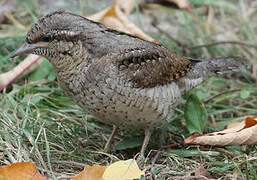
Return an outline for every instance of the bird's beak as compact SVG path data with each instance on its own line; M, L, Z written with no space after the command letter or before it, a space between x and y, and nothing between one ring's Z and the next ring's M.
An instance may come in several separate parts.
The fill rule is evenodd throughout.
M32 44L24 43L16 52L11 55L11 58L13 58L20 55L24 54L28 54L33 52L36 48L45 47L47 47L47 43L43 42L39 42L39 43Z
M15 53L11 55L11 58L13 58L20 55L33 52L33 49L34 51L37 47L33 44L30 44L26 43L22 45L23 46L19 48Z

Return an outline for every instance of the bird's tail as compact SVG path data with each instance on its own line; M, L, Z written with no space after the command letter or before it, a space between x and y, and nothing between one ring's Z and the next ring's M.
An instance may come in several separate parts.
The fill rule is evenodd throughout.
M222 58L202 59L188 59L192 62L193 66L191 70L189 71L185 77L180 80L186 85L180 89L182 93L183 94L184 94L200 84L204 81L208 79L209 77L217 75L231 72L235 72L239 71L244 70L250 67L250 64L248 60L243 58L237 57L230 57L226 58Z
M236 57L229 57L225 58L221 58L203 59L188 59L194 64L195 64L192 70L196 73L200 75L206 79L210 77L215 75L228 73L231 72L235 72L240 71L246 69L250 67L250 64L248 60L244 58Z

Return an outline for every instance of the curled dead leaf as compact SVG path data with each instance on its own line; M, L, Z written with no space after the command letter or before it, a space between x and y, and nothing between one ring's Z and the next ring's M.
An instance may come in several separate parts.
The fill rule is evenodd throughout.
M30 162L18 162L20 163L16 163L9 166L3 166L1 170L0 168L0 180L32 180L30 179L37 180L46 180L46 178L45 178L38 172L35 164Z
M90 16L87 16L88 19L95 21L100 22L106 25L107 27L130 34L155 43L159 43L158 42L146 34L134 24L128 20L127 16L129 15L126 10L127 9L123 10L125 6L121 6L122 2L126 4L127 1L121 0L123 1L119 0L118 1L108 8L100 12ZM135 2L128 5L130 10L127 10L130 12L132 8L136 5L136 1L132 1Z
M170 2L176 4L179 8L184 9L185 8L189 8L190 6L190 4L188 0L161 0L159 1L163 1Z
M178 8L183 9L190 9L190 5L189 0L144 0L148 3L156 3L160 4L165 5L175 4Z
M186 139L185 138L185 143L187 143L199 145L203 145L222 146L245 145L253 145L257 144L257 120L251 117L247 117L244 121L233 126L222 131L207 134L203 135L195 135L191 136Z

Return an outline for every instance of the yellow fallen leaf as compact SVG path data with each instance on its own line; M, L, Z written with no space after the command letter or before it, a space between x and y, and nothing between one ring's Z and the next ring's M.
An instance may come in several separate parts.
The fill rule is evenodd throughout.
M9 166L3 166L1 170L0 168L0 180L46 180L46 178L45 178L38 172L35 164L30 162L18 162L20 163L16 163Z
M123 161L118 161L112 164L108 167L106 169L103 175L103 180L127 180L140 179L140 177L145 175L144 171L141 171L138 166L135 160L131 159Z

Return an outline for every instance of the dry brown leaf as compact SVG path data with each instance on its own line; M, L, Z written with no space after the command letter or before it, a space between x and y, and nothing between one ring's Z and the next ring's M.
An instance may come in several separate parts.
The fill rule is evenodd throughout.
M16 67L9 71L5 73L0 74L0 92L4 89L10 84L16 80L16 79L21 77L26 74L27 74L37 68L42 61L44 59L36 55L31 54L26 58L19 64Z
M120 31L136 36L151 42L158 43L158 42L146 34L134 24L128 20L130 19L127 18L127 14L122 11L122 7L120 6L121 2L121 0L117 1L119 2L116 2L110 7L98 13L91 16L87 16L88 19L95 21L100 22L106 25L107 27Z
M182 9L187 8L191 7L190 6L190 4L188 0L166 0L166 1L174 3L180 8Z
M116 0L116 2L111 6L99 12L92 15L89 15L85 17L87 18L94 21L99 22L100 22L100 21L105 15L115 4L119 6L122 12L127 16L129 16L131 11L132 11L135 6L137 2L137 0ZM108 26L107 23L106 26Z
M171 4L175 4L178 8L183 9L190 9L190 5L189 0L146 0L146 2L151 3L156 3L164 5L169 5L171 2Z
M251 117L247 117L244 121L233 126L222 131L218 132L211 133L203 135L195 135L191 136L186 139L185 138L185 143L189 143L199 145L203 145L222 146L243 145L252 145L257 144L257 120Z
M103 180L103 178L102 178L104 171L105 173L106 167L104 166L89 166L85 167L83 171L78 174L77 176L72 179L73 180Z
M38 172L35 164L30 162L19 162L21 163L16 163L9 166L3 166L1 170L0 168L0 180L38 180L46 180L46 178L45 178Z

